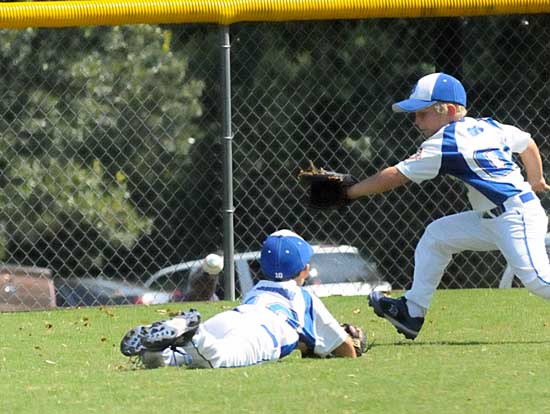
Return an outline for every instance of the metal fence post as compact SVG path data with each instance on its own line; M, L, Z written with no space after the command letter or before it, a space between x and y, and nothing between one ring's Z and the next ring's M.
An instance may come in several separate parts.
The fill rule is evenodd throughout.
M224 273L224 299L229 300L235 300L235 276L234 253L234 224L233 187L232 182L233 178L232 163L232 142L231 93L230 50L230 43L229 26L225 25L220 28L221 49L221 54L222 118L224 151L223 178L224 192L223 207Z

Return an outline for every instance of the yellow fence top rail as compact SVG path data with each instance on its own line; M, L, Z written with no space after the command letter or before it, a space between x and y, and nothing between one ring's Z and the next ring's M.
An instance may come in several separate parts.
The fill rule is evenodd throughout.
M96 25L115 25L149 23L212 23L226 25L239 22L252 21L281 21L415 17L435 17L468 16L507 14L534 14L550 12L550 0L217 0L96 0L92 1L56 1L0 3L0 28L51 27L62 27Z

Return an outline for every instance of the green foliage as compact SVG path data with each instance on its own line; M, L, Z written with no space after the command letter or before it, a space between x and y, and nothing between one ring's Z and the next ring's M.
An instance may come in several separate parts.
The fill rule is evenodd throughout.
M317 165L365 177L414 153L421 139L409 118L391 113L391 103L406 96L417 77L435 70L446 70L465 80L473 116L494 116L501 121L512 121L534 133L537 140L550 135L548 108L549 15L438 19L382 19L306 22L246 23L231 26L231 62L236 250L257 249L263 236L276 228L292 227L308 238L356 245L379 260L385 275L401 286L409 285L415 241L433 218L468 208L463 192L449 180L409 186L383 196L360 201L344 212L315 214L307 210L294 175L311 158ZM24 183L11 176L21 165L68 166L64 174L93 175L93 163L100 162L102 187L110 188L121 172L128 197L122 198L128 222L117 227L106 222L99 241L96 229L70 227L87 221L72 220L64 231L55 220L37 219L37 230L24 220L24 230L11 237L17 219L38 216L31 204L21 204L15 217L3 219L3 259L24 263L38 263L71 274L86 270L77 263L82 256L98 257L114 273L142 277L150 270L203 255L222 246L222 166L224 156L222 144L219 27L212 25L133 26L48 29L0 30L0 186L16 194ZM462 266L453 271L453 279L462 279L469 285L495 285L482 274L495 273L495 263L478 254L469 263L475 264L474 276ZM71 211L68 198L59 196L58 211ZM82 217L94 217L93 208L80 205ZM105 194L96 196L100 205L116 202ZM38 233L56 236L33 245ZM541 145L544 160L548 147ZM72 182L69 175L58 182Z
M90 244L90 248L82 251L82 255L76 258L85 267L100 267L104 264L101 247L108 247L115 250L120 247L131 248L140 235L150 233L152 223L150 219L140 216L132 206L124 174L120 171L116 180L109 180L98 160L94 162L92 168L86 168L74 162L61 163L54 159L47 163L28 159L13 163L5 173L9 177L9 181L0 194L0 202L3 206L0 215L5 224L2 245L6 245L8 236L22 244L37 245L42 239L55 244L56 235L66 232L70 229L78 229L74 235L68 231L68 238L63 241L67 245L81 243ZM69 240L83 233L85 240Z
M138 26L134 27L116 27L106 33L101 40L101 45L72 63L68 69L75 94L69 105L74 113L78 115L78 124L87 130L101 132L117 143L138 153L150 151L158 146L165 151L185 155L192 144L189 137L197 137L198 130L191 121L203 114L199 99L205 82L188 77L187 58L172 51L170 47L170 32L154 26ZM84 43L93 33L89 28L84 34ZM126 162L135 160L128 156ZM70 142L73 137L66 137Z
M384 320L374 316L364 297L331 297L324 301L338 319L363 326L374 344L370 351L358 360L330 359L301 359L296 352L279 362L234 369L196 370L165 368L154 370L132 370L118 350L119 342L126 331L136 325L166 318L168 313L182 309L181 305L72 309L44 312L0 313L3 334L0 346L0 412L5 413L45 413L72 414L76 412L115 414L128 412L145 414L156 410L191 413L382 413L547 413L550 409L547 374L550 367L549 315L547 302L531 296L523 289L501 290L480 290L438 290L423 330L415 341L406 341ZM194 303L206 318L234 305L228 302Z
M0 62L3 74L0 86L0 130L0 164L3 168L4 188L0 203L4 233L0 242L2 259L41 263L65 274L79 274L85 269L100 268L114 256L127 254L138 240L152 233L152 217L167 206L165 199L173 196L170 190L180 178L177 173L189 160L187 156L193 145L205 135L193 121L202 115L201 96L204 82L189 75L187 58L172 48L172 32L154 25L106 28L102 27L59 30L30 29L19 31L1 30ZM67 258L52 245L70 246Z

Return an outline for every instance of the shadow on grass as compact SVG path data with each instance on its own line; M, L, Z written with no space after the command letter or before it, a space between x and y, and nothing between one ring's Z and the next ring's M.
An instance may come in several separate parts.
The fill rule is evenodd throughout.
M369 345L369 349L377 347L394 346L469 346L492 345L533 345L550 344L550 339L548 340L542 340L534 341L530 340L522 341L425 341L415 342L411 341L409 342L379 343L375 342Z

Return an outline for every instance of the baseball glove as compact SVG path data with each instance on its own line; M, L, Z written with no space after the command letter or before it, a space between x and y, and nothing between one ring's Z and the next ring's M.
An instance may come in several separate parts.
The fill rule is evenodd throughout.
M367 337L361 328L347 323L340 324L352 339L357 357L361 356L364 353L368 350L367 343Z
M330 209L339 208L350 204L352 200L347 197L347 188L357 183L359 181L350 174L339 173L322 169L324 168L317 169L310 160L310 167L304 170L300 170L298 177L302 182L309 186L308 203L310 207L320 209Z

